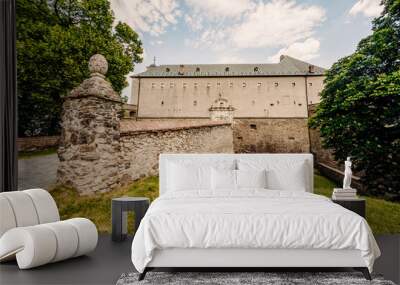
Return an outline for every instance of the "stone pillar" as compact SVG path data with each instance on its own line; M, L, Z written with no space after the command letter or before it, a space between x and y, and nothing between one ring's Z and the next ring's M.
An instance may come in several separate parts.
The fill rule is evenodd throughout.
M62 134L58 154L60 161L57 176L58 183L76 188L81 195L86 195L98 192L105 192L119 186L120 176L120 118L122 111L122 101L120 97L113 89L111 85L105 78L108 67L106 59L100 53L90 57L89 68L91 74L89 79L84 80L79 86L72 90L63 103L62 120Z

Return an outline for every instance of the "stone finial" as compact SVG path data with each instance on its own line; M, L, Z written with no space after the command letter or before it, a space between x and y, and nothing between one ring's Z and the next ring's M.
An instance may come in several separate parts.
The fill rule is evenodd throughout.
M89 66L89 70L91 74L91 76L95 76L101 74L103 78L104 76L107 72L108 68L108 63L106 59L103 55L99 54L95 54L90 58L88 66Z
M99 54L95 54L90 58L88 66L91 74L89 78L83 81L80 85L73 89L70 93L66 98L79 98L91 96L101 98L106 100L110 100L122 103L122 100L118 93L114 91L112 86L110 82L106 80L105 75L108 69L108 64L106 59L103 55Z

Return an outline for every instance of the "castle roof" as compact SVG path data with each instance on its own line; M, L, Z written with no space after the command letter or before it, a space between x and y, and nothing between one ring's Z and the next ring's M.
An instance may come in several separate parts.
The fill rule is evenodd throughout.
M253 76L306 76L324 75L325 69L286 55L281 55L279 63L269 64L262 63L246 64L192 64L170 65L151 65L147 67L147 70L141 73L133 75L132 77L230 77Z

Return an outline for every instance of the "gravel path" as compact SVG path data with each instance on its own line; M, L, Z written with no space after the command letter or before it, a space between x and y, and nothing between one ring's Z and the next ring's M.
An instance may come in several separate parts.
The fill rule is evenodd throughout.
M51 155L46 155L23 159L18 159L18 189L22 190L32 188L42 188L47 189L56 183L56 176L59 160L57 154L49 154Z

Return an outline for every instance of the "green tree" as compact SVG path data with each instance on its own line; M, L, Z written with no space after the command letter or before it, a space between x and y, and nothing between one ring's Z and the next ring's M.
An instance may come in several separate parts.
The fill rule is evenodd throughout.
M320 128L324 146L333 149L336 160L342 161L348 156L352 157L356 170L361 171L364 184L367 190L367 194L382 196L388 199L400 200L400 23L400 0L383 0L383 4L385 8L381 16L373 20L373 33L359 43L355 53L336 62L326 74L325 87L321 94L322 99L317 109L316 115L310 119L310 126Z
M19 136L44 135L51 135L59 132L60 115L63 96L89 76L87 65L89 58L96 53L101 53L107 58L109 65L107 77L117 92L121 91L127 84L125 76L134 69L134 64L142 61L142 44L136 32L127 25L119 22L114 26L114 17L108 0L17 0L17 72L18 80Z

